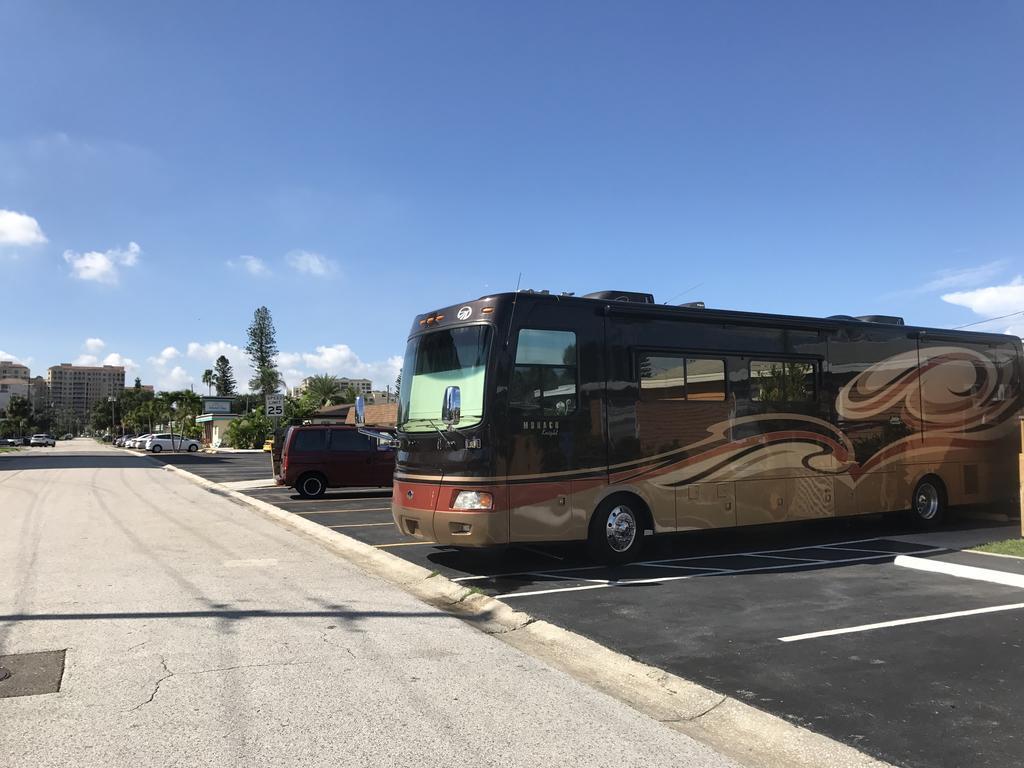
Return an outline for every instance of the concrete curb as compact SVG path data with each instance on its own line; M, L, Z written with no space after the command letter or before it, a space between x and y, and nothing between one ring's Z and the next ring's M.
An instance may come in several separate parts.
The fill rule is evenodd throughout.
M164 469L177 473L219 495L226 496L312 538L369 573L398 586L432 606L454 614L487 633L601 691L740 762L756 768L891 768L887 764L857 750L685 679L637 661L582 636L532 616L405 560L264 502L172 465L159 463Z

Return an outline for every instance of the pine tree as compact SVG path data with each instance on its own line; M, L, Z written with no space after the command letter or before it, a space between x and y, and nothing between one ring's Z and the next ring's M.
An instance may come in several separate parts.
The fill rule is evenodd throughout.
M280 375L276 368L275 359L278 353L275 331L269 309L263 305L254 312L253 320L248 330L248 342L245 350L256 373L249 383L250 390L257 394L264 395L277 392L280 384Z
M213 380L217 396L231 396L236 394L236 384L231 364L226 356L220 355L215 362Z

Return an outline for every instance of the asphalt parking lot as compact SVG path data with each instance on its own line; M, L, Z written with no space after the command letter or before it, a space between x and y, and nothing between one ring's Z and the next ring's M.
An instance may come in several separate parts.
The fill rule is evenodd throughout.
M1024 588L920 570L921 561L951 562L1024 576L1024 561L957 551L965 543L1004 538L1019 531L1019 524L993 517L958 515L938 534L920 535L897 518L872 517L728 531L697 532L652 540L640 563L614 569L589 564L581 546L514 547L498 552L463 551L410 540L396 531L390 516L390 488L335 491L313 501L269 484L269 457L265 454L193 454L156 457L419 564L642 661L703 684L901 766L1020 766L1024 752L1018 721L1024 675Z

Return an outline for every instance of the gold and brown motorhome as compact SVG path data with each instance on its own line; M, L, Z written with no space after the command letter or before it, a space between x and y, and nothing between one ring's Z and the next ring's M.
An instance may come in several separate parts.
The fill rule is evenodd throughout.
M615 562L636 557L646 531L656 533L907 510L924 526L938 524L947 506L1011 499L1017 491L1022 350L1017 337L906 326L900 318L839 316L822 319L657 305L649 294L606 292L579 297L520 292L486 297L416 317L408 342L401 385L393 518L405 534L448 545L472 547L521 542L588 540L596 557Z

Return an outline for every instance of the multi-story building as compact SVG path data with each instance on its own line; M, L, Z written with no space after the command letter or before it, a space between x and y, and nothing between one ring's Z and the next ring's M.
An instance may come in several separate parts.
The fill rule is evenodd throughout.
M359 395L369 395L372 391L372 382L368 379L352 379L339 377L339 381L343 387L349 387Z
M36 412L45 410L50 402L49 397L49 389L47 381L43 376L35 376L30 379L29 384L29 396L31 403L32 410Z
M6 414L11 398L15 396L28 399L30 390L29 368L23 364L3 359L0 363L0 415Z
M0 379L20 379L28 381L30 377L30 372L28 367L20 363L7 360L0 360Z
M339 383L342 388L351 388L358 395L370 396L372 390L372 382L368 379L352 379L344 377L336 377ZM299 384L292 388L292 396L296 397L300 397L306 389L309 381L309 377L302 380Z
M123 366L80 366L66 363L48 368L48 384L50 401L57 412L72 414L84 421L95 403L110 396L120 397L124 389L125 374Z

